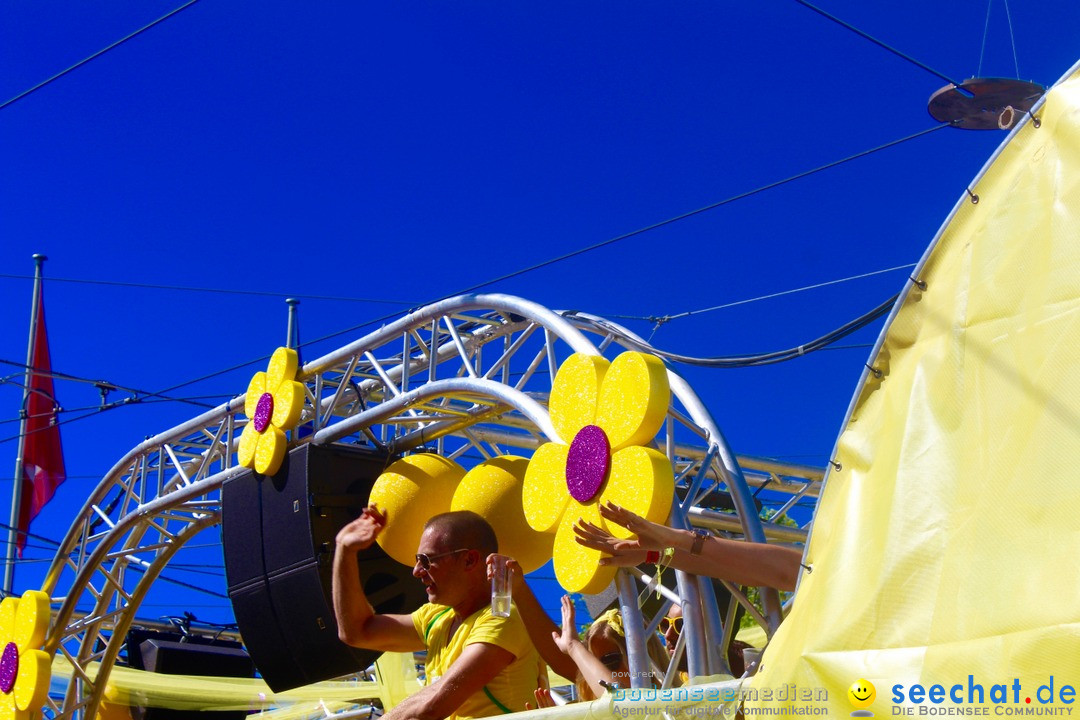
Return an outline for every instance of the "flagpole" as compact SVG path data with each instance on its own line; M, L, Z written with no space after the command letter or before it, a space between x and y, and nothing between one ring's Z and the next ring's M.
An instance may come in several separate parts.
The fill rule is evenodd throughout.
M28 418L27 407L33 381L33 358L42 276L42 266L47 257L41 253L32 256L35 263L35 275L34 280L24 386L24 392L20 412L20 425L12 495L12 501L8 532L8 540L6 548L6 562L4 567L3 588L4 596L11 595L13 588L16 550L19 530L19 518L22 495L24 464L23 450Z

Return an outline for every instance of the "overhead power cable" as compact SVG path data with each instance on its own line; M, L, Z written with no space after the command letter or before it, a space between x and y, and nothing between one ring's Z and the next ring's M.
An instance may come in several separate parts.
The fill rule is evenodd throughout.
M93 385L103 392L117 391L130 393L136 396L141 395L171 401L183 402L207 408L213 408L213 404L202 402L196 398L179 398L167 396L161 393L145 391L120 385L103 380L95 380L56 371L42 372L23 363L4 359L0 359L0 364L8 365L19 369L18 377L29 371L38 376L49 377L55 380L61 380ZM140 401L139 397L132 397L111 404L127 404ZM0 384L11 383L11 376L0 378ZM103 407L109 403L102 403Z
M190 1L104 48L23 92L0 104L0 111L49 84L122 44L183 11L197 2L199 0L190 0Z
M393 305L407 307L412 306L416 303L397 300L304 294L222 288L212 288L118 281L49 277L46 281L50 283L56 282L142 289L150 289L262 297L282 298L286 297L307 300L316 300L350 302ZM0 278L34 280L34 275L0 274Z
M791 289L699 309L669 315L657 316L653 315L648 316L605 314L605 317L616 319L627 319L648 321L658 323L666 323L673 320L714 311L738 306L797 293L861 279L899 270L912 268L916 264L910 263L903 265L869 272Z
M157 579L170 583L217 597L228 599L227 595L202 587L171 578L160 574ZM9 531L15 529L18 534L47 543L51 546L57 548L61 547L61 543L53 539L23 530L13 528L8 524L0 523L0 529ZM128 569L144 573L147 569L136 563L129 563ZM20 563L49 561L48 558L15 561Z
M778 187L918 138L950 126L947 122L936 126L817 167L730 197L702 207L551 259L468 287L443 296L439 300L476 291L480 289L636 236L677 222ZM155 395L162 396L172 391L208 380L268 360L269 355L262 356L173 385L158 391ZM393 312L303 343L299 347L307 347L374 325L399 317L399 312ZM91 416L97 413L89 413L65 419L60 422L69 423ZM1 444L17 438L0 439Z
M939 125L849 156L837 161L820 166L730 197L717 202L635 230L586 247L468 287L438 298L440 300L471 292L554 264L645 233L781 186L786 184L898 145L950 126L947 122ZM162 389L161 393L171 392L180 388L208 380L268 360L269 354ZM343 329L303 343L300 347L306 347L383 322L397 318L399 313L390 313L354 326Z
M533 265L463 289L442 298L469 293L492 284L504 281L621 241L661 228L703 213L807 177L914 139L947 127L952 127L948 122L939 125L829 163L756 188L658 222Z
M886 50L951 84L959 86L961 83L943 74L908 55L886 44L852 25L804 0L794 0L798 3L868 40Z
M815 351L822 349L862 328L888 313L900 295L895 295L872 310L823 336L798 346L784 350L750 355L698 357L663 351L646 342L625 338L626 343L639 350L650 353L671 361L694 366L718 368L738 368L773 364L798 358ZM579 320L586 322L606 331L618 332L617 328L600 319L576 316ZM563 313L568 316L575 316L573 312Z

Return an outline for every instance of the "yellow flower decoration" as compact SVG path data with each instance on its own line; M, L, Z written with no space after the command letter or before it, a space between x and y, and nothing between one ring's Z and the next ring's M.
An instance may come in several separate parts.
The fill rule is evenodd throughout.
M558 370L549 399L549 409L555 430L570 444L550 442L539 447L528 465L523 492L523 503L527 521L534 530L556 533L553 554L557 580L569 592L599 593L612 581L616 568L599 566L600 552L580 546L574 539L573 524L580 518L606 528L620 538L631 534L620 526L608 525L599 514L598 505L609 500L657 523L666 522L675 486L671 464L664 454L642 445L651 441L663 424L671 398L665 365L655 356L626 351L611 362L602 357L573 354Z
M50 619L50 597L40 590L25 591L20 600L10 596L0 602L0 641L2 648L0 655L0 719L27 720L40 712L46 701L50 685L51 657L39 648L45 640Z
M252 468L262 475L272 475L277 472L284 458L287 446L285 431L296 427L303 409L305 390L303 385L295 380L298 364L298 356L295 350L280 347L273 353L266 372L258 372L251 379L245 397L245 414L251 419L241 433L238 450L238 461L241 466Z

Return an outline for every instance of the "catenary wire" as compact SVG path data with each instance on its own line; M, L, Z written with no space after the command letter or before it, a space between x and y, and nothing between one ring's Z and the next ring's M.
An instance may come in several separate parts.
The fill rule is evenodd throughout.
M782 180L776 181L697 209L673 217L528 267L489 280L441 297L443 299L474 291L505 280L513 278L611 244L660 228L705 212L786 184L921 137L944 128L952 127L948 122L849 156L837 161L802 172ZM162 389L159 393L166 393L241 369L268 359L268 354ZM390 313L357 325L337 331L303 343L299 347L308 347L363 328L399 317L398 313Z
M75 278L50 277L45 280L50 283L56 282L130 288L209 293L260 297L291 298L306 300L313 300L384 304L410 307L416 303L397 300L304 294L263 291L184 286ZM32 280L36 278L32 275L0 274L0 278L9 279Z
M804 0L794 0L798 3L853 32L905 60L930 73L954 85L960 85L960 83L913 58L866 33L852 25Z
M869 272L791 289L699 309L669 315L657 316L653 315L647 316L604 314L604 318L621 319L640 320L654 322L667 322L685 317L737 306L811 290L900 270L915 267L914 263L903 265Z
M1004 4L1007 18L1013 55L1015 72L1018 80L1020 79L1020 73L1014 32L1008 0L1004 0Z
M984 31L981 43L979 58L976 75L978 77L982 77L982 69L985 52L986 43L989 31L991 12L993 0L988 0L984 27Z
M20 100L100 56L179 13L195 4L199 0L188 0L190 1L104 48L47 79L0 104L0 111Z
M467 293L571 258L674 223L769 190L915 139L947 127L951 127L951 123L944 123L838 160L759 187L702 207L557 257L483 282L444 296L440 299ZM177 389L202 382L267 360L269 356L263 355L257 358L230 366L160 390L152 395L161 396ZM307 347L376 324L398 317L398 313L394 312L339 331L302 343L299 347ZM112 407L104 406L96 411L64 419L55 424L68 424L97 414ZM16 440L21 436L16 436L0 439L0 444Z
M8 531L13 530L29 539L35 539L46 543L50 546L56 548L61 547L61 543L53 539L27 531L17 529L6 523L0 523L0 530ZM188 583L160 574L157 579L173 584L214 596L227 599L228 596L209 589ZM36 558L32 559L21 559L13 560L13 563L18 564L46 562L51 562L52 558ZM129 564L128 569L140 572L145 572L145 568L136 564ZM6 564L3 560L0 560L0 567Z
M492 284L504 281L586 253L678 222L703 213L810 176L917 138L947 127L952 127L952 123L943 123L936 126L884 144L796 174L784 179L779 180L658 222L527 267L460 290L443 298L469 293Z
M870 311L833 331L802 345L784 350L752 355L701 357L690 356L661 350L648 343L626 338L628 344L638 349L671 361L694 366L720 368L737 368L772 364L794 359L823 348L873 322L887 313L895 303L900 295L895 295ZM617 330L603 320L592 318L578 317L578 319L592 324L598 328L613 332ZM575 316L571 311L567 316Z
M54 379L94 385L99 388L105 388L108 392L117 391L125 392L172 401L178 401L201 406L205 408L215 407L211 404L204 403L192 398L173 398L160 393L145 391L119 385L103 380L95 380L56 371L43 372L35 369L21 362L0 359L0 363L21 369L20 376L28 371L35 375ZM22 384L12 382L12 376L0 378L0 384ZM138 401L133 398L124 400L128 403Z

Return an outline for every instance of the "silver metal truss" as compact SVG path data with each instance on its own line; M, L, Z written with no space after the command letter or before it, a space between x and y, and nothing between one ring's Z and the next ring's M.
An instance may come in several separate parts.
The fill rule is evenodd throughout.
M546 411L546 398L559 365L570 353L601 354L632 345L635 336L616 326L582 315L564 316L528 301L503 294L460 296L429 305L305 365L297 374L307 393L301 422L311 433L293 433L289 444L345 442L373 445L394 454L425 447L451 458L488 457L507 453L505 448L533 448L545 440L560 440ZM222 483L246 471L236 465L234 453L246 419L241 396L139 444L107 473L74 520L48 572L44 588L59 607L46 640L45 651L64 655L74 667L73 679L62 702L49 704L56 717L92 717L141 601L177 551L195 534L220 522ZM754 541L801 541L806 530L760 522L748 487L765 484L796 499L815 496L820 485L820 472L762 461L747 461L745 474L698 397L682 378L669 369L673 399L660 443L672 462L684 500L673 503L672 523L702 525ZM691 673L705 676L725 669L722 651L733 634L731 611L721 623L711 585L680 573L679 596L685 603L687 650ZM721 513L697 506L700 499L722 485L735 501L736 513ZM774 590L758 617L771 633L781 618ZM641 678L648 668L643 641L631 649L631 670ZM619 579L619 588L627 595L636 580L629 573ZM626 621L642 621L635 602ZM602 336L595 346L584 332ZM92 608L76 613L79 603Z

